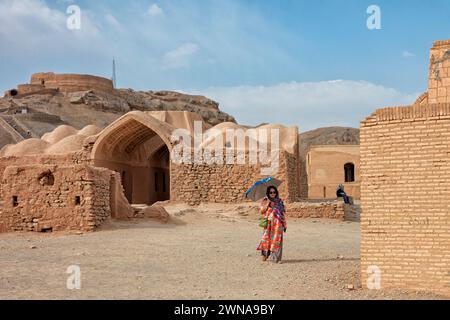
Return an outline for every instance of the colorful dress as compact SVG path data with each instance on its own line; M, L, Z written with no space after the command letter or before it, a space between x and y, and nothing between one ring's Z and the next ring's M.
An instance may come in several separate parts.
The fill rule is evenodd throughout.
M268 224L266 229L264 230L262 238L257 250L261 251L263 256L270 257L275 260L280 261L282 257L283 237L284 231L286 227L285 210L284 205L281 199L277 198L273 201L271 201L270 206L267 207L261 206L260 209L261 214L268 219Z

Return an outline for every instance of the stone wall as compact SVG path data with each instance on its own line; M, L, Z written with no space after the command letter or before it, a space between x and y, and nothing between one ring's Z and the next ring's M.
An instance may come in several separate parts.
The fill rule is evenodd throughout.
M0 209L0 232L19 231L54 231L73 230L92 231L100 225L111 216L110 205L110 193L111 171L107 169L100 169L85 165L62 166L50 165L31 165L27 166L10 166L4 171L1 182L1 198L3 203Z
M47 73L36 73L31 76L30 86L42 86L45 88L57 88L63 92L72 92L79 91L96 90L104 92L112 92L114 91L112 80L101 77L89 75L73 74L56 74L52 72ZM20 86L19 89L19 94L20 93Z
M322 202L318 203L306 202L295 202L286 204L286 214L288 217L303 218L324 218L337 219L344 220L344 203L340 201L331 201L329 202Z
M289 202L299 201L300 197L301 190L300 181L300 168L299 157L287 152L282 152L282 158L284 158L282 169L282 173L286 180L287 187L286 190L286 194L285 199Z
M369 267L374 266L381 271L381 288L395 287L430 290L450 295L450 109L450 104L433 104L431 105L380 109L361 123L361 208L361 264L362 282L366 283Z
M49 123L54 124L60 124L62 119L58 116L50 114L37 112L35 113L24 113L26 114L19 113L15 115L15 117L21 120L30 121L37 121Z
M255 181L268 177L261 174L261 164L237 164L236 155L234 164L213 165L199 164L171 164L171 199L177 201L185 202L192 205L196 205L205 202L227 203L243 201L245 192ZM292 155L284 151L279 153L279 171L272 177L285 181L279 188L280 196L287 202L289 202L297 200L298 185L297 181L298 169L297 159Z

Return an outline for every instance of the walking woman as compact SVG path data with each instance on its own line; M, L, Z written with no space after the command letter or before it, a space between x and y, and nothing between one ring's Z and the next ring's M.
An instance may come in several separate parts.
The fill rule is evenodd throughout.
M263 261L266 261L269 257L279 263L281 263L282 256L283 238L284 232L286 232L286 228L285 209L283 201L280 199L277 187L271 186L267 188L266 195L261 202L260 211L261 215L265 218L267 218L267 226L264 231L262 238L257 250L261 251Z

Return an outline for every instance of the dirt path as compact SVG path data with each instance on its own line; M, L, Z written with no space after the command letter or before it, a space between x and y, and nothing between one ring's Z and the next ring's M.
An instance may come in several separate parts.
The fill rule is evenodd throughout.
M303 220L289 219L283 256L285 262L279 265L271 262L262 262L256 250L261 232L253 215L246 215L249 208L216 206L203 207L193 210L178 206L168 206L168 210L174 218L174 223L164 224L149 220L126 222L113 222L101 231L82 235L18 233L0 235L0 299L28 298L33 299L246 299L363 299L367 298L408 299L426 299L439 298L431 294L402 291L371 291L359 289L359 223L317 219ZM71 265L79 265L81 269L81 290L70 290L66 289L67 269ZM348 284L355 285L356 290L346 290Z

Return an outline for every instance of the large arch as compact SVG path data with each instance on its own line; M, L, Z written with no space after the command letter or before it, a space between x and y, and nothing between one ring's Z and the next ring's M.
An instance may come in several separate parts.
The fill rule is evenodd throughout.
M97 138L92 149L91 158L95 166L108 168L120 173L122 184L128 201L133 204L151 204L155 202L170 199L170 154L172 147L170 136L174 128L169 124L161 121L144 112L134 111L121 117L103 130Z

